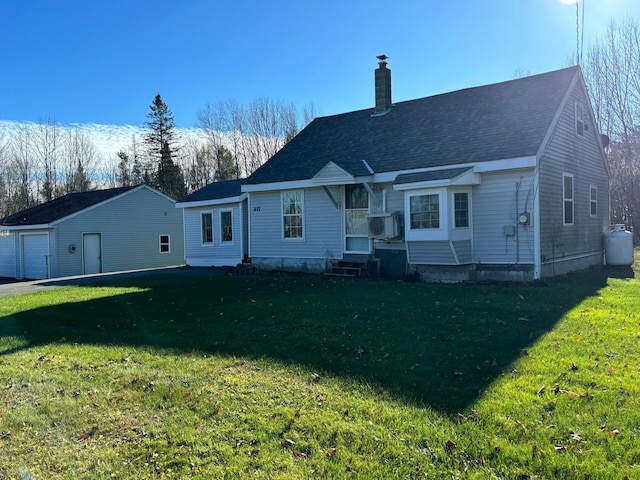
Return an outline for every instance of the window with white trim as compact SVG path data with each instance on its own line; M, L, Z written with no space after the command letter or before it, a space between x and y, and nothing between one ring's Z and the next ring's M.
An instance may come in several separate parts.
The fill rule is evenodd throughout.
M575 105L575 112L576 134L579 136L584 136L584 132L588 130L588 127L586 113L586 109L582 103L577 102Z
M590 185L590 216L592 217L596 217L597 215L597 187L592 185L591 187Z
M221 210L220 213L220 225L221 243L233 243L232 210Z
M410 197L410 230L433 229L440 229L440 196L437 192L433 194L415 195Z
M212 212L206 212L201 214L201 222L202 240L202 244L204 245L213 243L213 235Z
M170 253L170 236L168 235L160 235L159 240L159 249L160 253Z
M304 237L303 223L304 207L304 196L302 190L297 190L295 191L285 191L281 193L283 224L283 237L285 240L290 239L303 239Z
M563 173L562 177L563 181L563 225L574 225L574 176L571 174Z
M454 228L469 228L469 196L467 192L455 192L454 195Z

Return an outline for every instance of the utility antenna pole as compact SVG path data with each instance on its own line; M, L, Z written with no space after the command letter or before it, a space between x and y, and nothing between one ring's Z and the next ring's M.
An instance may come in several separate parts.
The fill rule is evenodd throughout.
M585 0L576 0L575 5L576 3L576 64L579 65L581 64L583 59L584 41L584 24ZM580 18L579 5L580 1L582 1L582 18Z

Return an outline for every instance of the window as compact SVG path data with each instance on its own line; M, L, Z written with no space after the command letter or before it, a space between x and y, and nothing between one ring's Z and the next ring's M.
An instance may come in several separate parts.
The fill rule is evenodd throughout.
M410 197L410 229L436 229L440 228L440 201L439 194L429 194L425 195L418 195Z
M170 236L168 235L160 235L159 240L159 249L160 253L169 253L170 251Z
M223 243L229 243L233 242L232 221L232 211L221 211L220 214L221 241Z
M213 232L212 217L212 213L202 213L201 217L202 237L202 244L213 244Z
M586 122L587 118L586 119L585 109L584 105L580 103L576 103L575 115L576 119L576 134L580 136L584 136L584 132L588 130L588 126Z
M594 217L597 216L597 187L595 186L590 186L590 216Z
M574 221L574 179L572 174L563 173L563 225L573 225Z
M303 191L287 191L281 193L283 220L283 239L303 239Z
M454 228L465 228L469 227L469 210L468 193L465 192L461 193L454 193Z

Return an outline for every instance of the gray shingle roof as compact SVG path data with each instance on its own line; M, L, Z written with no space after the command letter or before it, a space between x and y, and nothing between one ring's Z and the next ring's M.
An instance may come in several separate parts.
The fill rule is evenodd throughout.
M239 179L212 183L190 194L178 201L178 203L197 202L211 200L216 200L224 198L241 196L241 185L246 183L247 179Z
M452 179L470 170L470 167L460 167L457 168L433 171L415 173L398 175L393 183L397 185L409 183L434 181L441 180L447 180Z
M366 161L376 173L389 172L530 156L536 154L571 83L579 71L579 66L495 84L461 90L429 97L397 103L384 115L372 116L374 108L315 119L248 179L247 183L254 184L310 179L330 161L355 176L370 175L362 161Z
M41 225L48 224L97 204L121 194L138 186L132 186L68 194L50 201L16 213L0 220L0 225L7 226L34 225Z

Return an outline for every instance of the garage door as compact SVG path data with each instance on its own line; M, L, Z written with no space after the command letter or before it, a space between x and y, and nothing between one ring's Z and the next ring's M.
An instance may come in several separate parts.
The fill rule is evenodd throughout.
M29 279L43 279L47 277L47 268L48 244L48 234L31 234L22 236L23 242L23 277Z
M12 234L11 236L0 236L0 277L5 277L16 278L16 268L15 245L15 238Z

